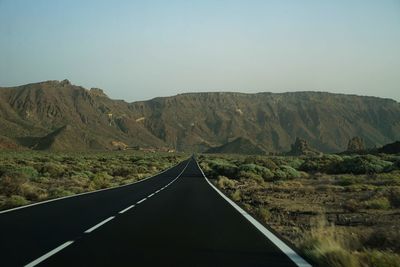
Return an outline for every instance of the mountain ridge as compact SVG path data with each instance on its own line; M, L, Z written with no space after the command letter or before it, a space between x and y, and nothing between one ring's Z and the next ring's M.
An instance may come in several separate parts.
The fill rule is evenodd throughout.
M130 146L165 148L171 148L183 151L202 151L230 142L239 137L249 139L265 151L288 151L291 145L298 136L304 139L317 149L326 152L335 152L345 150L349 139L355 136L362 136L367 146L380 146L400 139L400 104L393 99L368 96L338 94L315 91L288 92L282 93L261 92L256 94L233 92L216 92L184 93L173 96L161 97L129 103L123 100L111 100L102 89L96 88L87 89L72 84L67 80L26 84L16 87L0 87L0 136L15 140L18 144L34 148L36 143L22 142L17 140L33 138L43 138L62 127L68 125L77 131L83 133L83 149L113 149L112 142L122 142Z

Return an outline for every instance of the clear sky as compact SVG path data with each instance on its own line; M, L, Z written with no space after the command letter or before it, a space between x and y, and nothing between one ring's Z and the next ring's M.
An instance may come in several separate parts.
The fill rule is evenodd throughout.
M40 81L69 79L72 83L86 87L102 87L110 97L131 101L186 92L206 91L277 92L305 90L313 90L370 95L400 99L400 0L312 0L308 1L228 0L137 1L65 0L0 0L0 86L11 86Z

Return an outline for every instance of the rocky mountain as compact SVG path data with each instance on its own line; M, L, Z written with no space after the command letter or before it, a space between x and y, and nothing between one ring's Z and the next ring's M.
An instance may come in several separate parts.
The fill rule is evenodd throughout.
M265 151L255 144L248 139L242 137L238 137L238 138L232 141L217 147L213 147L207 150L206 153L211 153L218 154L216 153L229 154L236 154L257 155L261 155L266 154L266 151Z
M347 152L357 152L364 151L365 149L365 147L363 139L360 137L356 136L356 137L351 138L348 143L347 150Z
M296 138L295 142L291 146L291 150L286 154L294 156L309 155L318 155L319 153L314 149L310 147L307 141L301 138Z
M191 93L130 103L123 101L110 99L101 89L95 88L89 90L72 84L67 80L62 81L50 81L0 89L0 135L6 144L41 149L63 150L68 149L115 149L115 144L131 147L135 146L161 148L171 148L188 151L202 151L231 142L239 137L247 139L262 149L269 152L289 151L297 136L306 140L311 147L323 152L334 152L346 150L348 140L354 136L362 137L367 147L380 146L400 139L400 104L393 100L379 98L317 92L271 93L246 94L240 93Z

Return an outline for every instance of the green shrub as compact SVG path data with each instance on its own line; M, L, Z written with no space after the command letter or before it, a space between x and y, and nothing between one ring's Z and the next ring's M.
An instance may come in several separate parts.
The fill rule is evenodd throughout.
M260 184L264 182L264 179L258 174L252 172L240 171L238 174L238 179L248 179L253 180Z
M218 175L220 175L228 177L232 179L237 178L234 176L236 176L238 169L238 167L234 164L225 160L221 159L217 159L210 162L209 165L212 170L212 176L214 177L218 177Z
M280 171L281 170L286 173L286 178L291 179L300 178L301 176L300 172L299 172L295 169L289 166L284 165L280 167Z
M91 187L96 190L99 189L101 189L109 187L111 183L111 181L113 177L111 176L106 172L102 172L95 174L95 175L92 180Z
M334 226L327 226L326 223L321 222L319 226L315 228L311 229L310 234L304 238L300 247L304 254L310 258L320 266L339 267L358 267L360 266L358 258L348 250L344 244L345 242L336 233Z
M354 175L349 174L347 175L341 175L337 177L336 178L336 184L342 186L348 186L358 184L362 182L362 180L358 177Z
M1 176L7 176L15 178L28 179L33 179L37 177L39 173L38 173L36 169L30 166L23 166L7 165L9 166L4 166L1 171Z
M400 265L400 255L397 254L390 251L366 250L368 251L363 252L361 257L361 261L367 266L380 267L399 267Z
M0 193L10 197L12 195L19 195L21 194L21 190L22 184L24 184L27 180L25 177L19 176L3 175L0 179Z
M400 159L397 159L393 164L393 168L397 170L400 170Z
M66 188L60 187L56 187L58 188L53 188L49 190L49 194L50 198L55 198L64 197L72 195L74 195L74 193L69 190L64 189Z
M344 161L337 163L334 169L334 173L343 173L364 174L379 173L383 172L391 167L393 163L386 161L382 160L375 156L371 155L361 155L363 156L344 157Z
M253 173L259 175L264 179L267 180L271 179L274 175L273 174L268 168L254 164L244 164L246 165L242 165L239 167L239 171L244 172L248 172Z
M395 186L400 186L400 172L398 171L393 171L389 173L385 173L375 174L370 178L372 178L370 182L376 185Z
M13 195L8 198L7 199L4 205L4 208L12 208L29 204L29 200L28 202L23 196L15 195Z
M342 208L347 211L350 212L355 212L359 210L360 209L360 205L359 202L354 199L348 199L342 204Z
M279 167L281 168L275 170L274 173L274 180L279 180L292 179L299 178L301 177L301 173L290 166L283 165Z
M234 180L230 180L230 179L224 176L218 176L217 184L219 188L225 189L228 188L234 188L235 186L235 182Z
M259 207L257 210L257 216L265 223L267 223L271 216L271 214L268 208L264 207Z
M339 156L337 155L325 155L321 157L310 157L305 160L299 167L299 170L307 172L312 172L331 173L335 173L335 166L344 160Z
M364 202L365 207L369 209L379 209L386 210L390 208L390 201L385 197L378 197Z
M400 208L400 187L392 187L389 191L389 198L391 205L392 206L396 208Z
M266 168L270 170L274 170L278 168L278 166L271 158L263 156L248 156L250 157L246 157L244 161L244 164L254 164L265 167Z
M112 175L115 176L119 176L126 177L130 175L131 174L136 172L136 169L129 167L125 166L121 166L116 168L112 171Z
M274 171L274 180L280 180L285 179L287 178L287 174L282 170L280 169L278 169Z
M21 195L25 197L27 200L34 201L38 201L46 198L47 197L47 193L45 189L40 188L37 186L30 183L25 183L21 185Z
M366 239L364 242L364 246L367 248L372 249L387 250L396 251L400 252L400 241L399 243L400 236L400 232L394 227L386 227L380 226L382 227L374 228L374 229Z
M235 190L233 194L231 194L232 201L233 200L237 202L241 201L242 199L241 192L238 188L237 190Z
M302 167L302 164L306 161L298 157L293 157L295 158L288 158L290 159L286 162L285 166L286 165L293 168L297 170L298 168L299 170L301 165Z
M66 171L66 167L63 165L58 164L50 162L48 162L43 165L40 171L42 172L40 173L46 174L51 177L54 178L59 178L63 176L65 171Z

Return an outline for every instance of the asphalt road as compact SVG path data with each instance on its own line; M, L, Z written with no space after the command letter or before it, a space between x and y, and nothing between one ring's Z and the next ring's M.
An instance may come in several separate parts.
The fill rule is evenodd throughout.
M194 159L190 159L154 177L138 183L122 187L50 202L0 214L0 266L179 266L308 266L301 260L295 264L289 257L300 258L291 251L284 253L236 209L218 194L206 180Z

